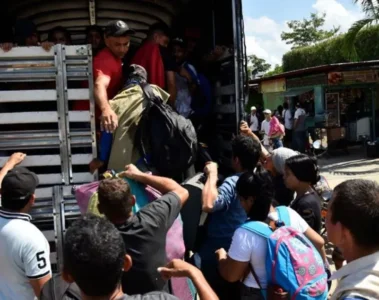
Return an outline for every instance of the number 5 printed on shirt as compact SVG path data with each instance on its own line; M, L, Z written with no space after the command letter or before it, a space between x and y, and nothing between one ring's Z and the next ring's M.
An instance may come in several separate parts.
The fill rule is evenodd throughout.
M43 269L45 268L47 264L46 265L46 260L44 256L45 252L46 251L41 251L36 254L37 260L39 262L37 266L38 266L39 269Z

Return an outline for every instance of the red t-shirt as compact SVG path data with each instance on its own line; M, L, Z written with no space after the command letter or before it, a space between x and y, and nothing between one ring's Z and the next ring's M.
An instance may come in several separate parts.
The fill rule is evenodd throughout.
M108 48L105 48L99 52L94 59L93 66L94 82L98 76L103 75L110 77L110 81L109 85L107 89L108 101L115 97L121 88L123 83L122 64L122 60L114 56ZM74 110L89 110L89 101L77 101ZM88 83L85 83L86 87L88 87ZM99 116L99 113L97 109L97 116Z

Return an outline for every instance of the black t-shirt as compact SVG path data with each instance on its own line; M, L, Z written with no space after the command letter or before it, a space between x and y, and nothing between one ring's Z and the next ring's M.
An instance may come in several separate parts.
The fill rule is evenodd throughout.
M162 292L153 292L151 293L150 293L142 295L136 295L130 296L125 294L124 297L116 299L119 300L179 300L178 298L169 294Z
M65 282L60 274L52 277L44 286L41 293L40 300L50 300L52 299L57 300L81 300L81 293L79 287L75 283L69 284ZM169 294L162 292L153 292L148 294L140 295L134 295L132 296L126 295L116 300L178 300L178 298Z
M178 67L172 55L167 48L160 46L159 47L161 56L163 62L164 68L166 73L167 72L171 71L176 72Z
M168 231L180 213L181 206L181 202L178 196L174 193L169 193L144 207L137 213L130 218L125 224L116 226L121 233L128 253L132 258L133 264L131 269L123 275L122 283L124 292L131 295L136 294L143 294L154 291L167 290L165 286L166 283L156 269L163 266L167 263L166 254L166 236Z
M309 225L312 229L319 233L321 232L322 223L321 216L321 200L319 196L318 196L316 192L309 192L300 197L295 199L293 203L291 204L291 208L295 210Z
M275 199L278 203L280 205L285 206L289 206L292 201L294 198L294 192L286 187L283 176L282 175L278 175L274 177L273 176L273 181L275 192Z

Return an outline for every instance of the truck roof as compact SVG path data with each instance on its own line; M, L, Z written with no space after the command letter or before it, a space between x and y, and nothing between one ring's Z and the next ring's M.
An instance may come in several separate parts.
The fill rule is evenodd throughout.
M73 42L77 44L85 40L85 27L96 24L102 26L110 20L119 19L125 20L131 28L137 32L132 41L139 44L145 37L149 26L157 22L162 22L171 25L174 18L180 11L183 5L192 0L130 0L126 1L108 0L96 0L96 5L94 0L65 1L37 0L22 0L20 1L4 1L3 5L7 8L7 14L11 19L24 18L30 18L36 25L38 30L41 34L42 41L47 38L47 32L58 25L67 28L72 34Z

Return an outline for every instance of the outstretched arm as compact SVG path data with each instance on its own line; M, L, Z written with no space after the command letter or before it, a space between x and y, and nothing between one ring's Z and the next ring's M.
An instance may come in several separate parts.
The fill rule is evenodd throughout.
M0 187L1 189L1 184L3 180L7 173L11 170L17 165L23 161L26 156L26 154L18 152L19 153L16 153L12 154L1 170L0 173Z
M170 279L172 277L187 277L191 279L195 286L199 294L199 298L202 300L217 300L219 299L206 280L203 275L201 271L192 265L189 264L182 260L175 259L164 267L158 268L158 270L161 274L166 280Z
M141 172L137 167L131 164L125 167L125 171L119 174L119 177L126 177L147 185L149 185L161 192L162 194L166 194L171 192L176 194L180 199L182 207L187 200L189 196L188 191L172 179L152 175Z
M269 156L269 152L267 150L261 143L259 139L251 130L248 125L244 120L242 123L241 121L240 130L241 134L248 136L254 139L260 143L261 145L262 153L262 157L265 158L268 156Z

